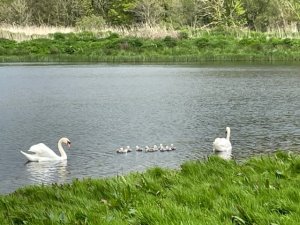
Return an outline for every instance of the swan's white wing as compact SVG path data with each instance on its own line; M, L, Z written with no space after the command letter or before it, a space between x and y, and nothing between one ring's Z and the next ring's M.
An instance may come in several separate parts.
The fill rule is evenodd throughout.
M30 161L39 161L39 157L37 156L35 155L37 154L29 154L22 151L19 151Z
M32 152L36 154L36 156L40 157L51 158L56 158L58 157L54 151L49 148L49 147L42 143L40 143L35 145L34 145L30 147L29 152Z
M224 151L228 152L232 150L232 147L230 141L226 140L228 139L222 138L216 138L214 142L213 143L213 151L216 152L224 152Z

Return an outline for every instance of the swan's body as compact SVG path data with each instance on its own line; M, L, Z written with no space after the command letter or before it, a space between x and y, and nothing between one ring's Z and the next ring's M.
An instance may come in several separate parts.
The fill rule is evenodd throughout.
M160 144L159 149L162 153L163 152L167 150L166 149L163 145L164 144Z
M154 152L152 147L146 146L145 147L145 152Z
M29 152L34 153L32 154L26 153L22 151L20 152L30 161L40 162L43 161L52 161L67 160L67 156L62 146L62 144L64 144L68 145L69 148L71 144L71 143L69 139L67 138L61 138L58 142L58 149L60 153L60 156L58 155L52 150L49 147L42 143L37 144L30 147Z
M176 148L172 143L170 147L171 149L172 150L176 150Z
M142 147L136 146L136 151L141 151L139 152L143 151Z
M125 148L122 147L118 149L115 151L118 153L126 153L129 151Z
M220 156L220 157L225 159L229 159L231 158L232 146L230 140L230 128L228 127L226 127L226 131L227 135L226 138L216 138L214 142L213 143L213 152Z
M131 152L133 150L129 147L131 146L127 146L125 149L128 151L126 152Z

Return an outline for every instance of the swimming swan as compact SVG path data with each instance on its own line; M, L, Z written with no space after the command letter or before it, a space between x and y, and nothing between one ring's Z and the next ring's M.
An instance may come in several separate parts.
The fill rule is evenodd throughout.
M31 146L29 150L28 151L33 153L35 154L29 154L22 151L20 152L30 161L40 162L43 161L50 161L67 160L67 156L62 146L62 144L65 144L70 148L71 143L69 139L64 137L58 141L58 149L61 155L60 156L58 155L52 150L47 146L45 144L41 143Z
M226 127L226 131L227 135L226 138L216 138L214 142L213 143L213 152L220 156L221 158L226 159L230 159L231 157L232 146L230 140L230 131L231 131L229 127Z

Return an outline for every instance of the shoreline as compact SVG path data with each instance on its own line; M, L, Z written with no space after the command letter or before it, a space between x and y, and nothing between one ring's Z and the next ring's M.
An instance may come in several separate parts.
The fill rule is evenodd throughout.
M221 33L214 33L204 34L199 37L175 38L168 36L156 39L132 37L122 37L115 33L111 33L108 37L98 37L95 33L83 32L81 33L55 33L49 38L42 38L19 42L7 39L0 39L0 63L11 62L58 62L115 63L192 63L217 62L300 62L300 39L294 38L284 38L268 37L265 33L260 33L247 36L237 37L233 34Z

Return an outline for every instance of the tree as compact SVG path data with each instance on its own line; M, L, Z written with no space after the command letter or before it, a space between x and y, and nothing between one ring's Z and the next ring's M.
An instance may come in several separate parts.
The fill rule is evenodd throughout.
M27 5L27 4L26 0L14 0L11 4L10 8L9 9L12 16L14 16L14 22L20 25L26 25L29 21L30 15L31 13Z
M140 0L136 5L133 11L134 11L138 21L145 24L152 26L158 24L165 12L163 6L161 2L157 0Z
M134 11L135 5L135 1L133 0L114 0L110 3L110 7L107 16L107 22L108 22L112 25L124 25L126 26L131 25L135 22Z

